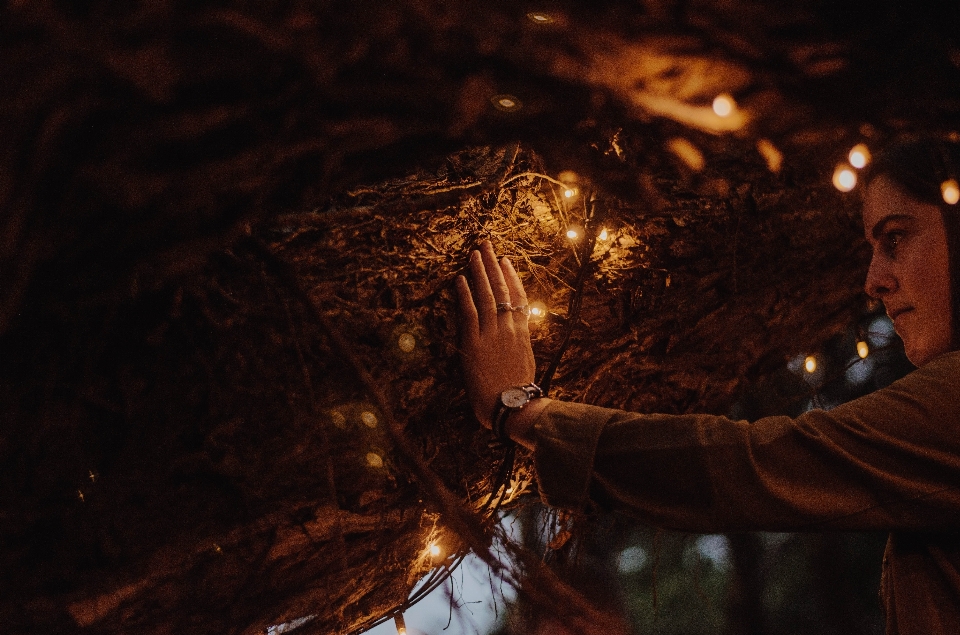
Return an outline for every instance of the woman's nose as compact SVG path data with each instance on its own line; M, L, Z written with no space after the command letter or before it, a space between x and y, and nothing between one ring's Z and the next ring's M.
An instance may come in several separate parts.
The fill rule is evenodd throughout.
M873 254L866 278L864 287L867 294L871 297L876 299L880 299L897 289L897 284L896 279L892 272L888 260L881 255Z

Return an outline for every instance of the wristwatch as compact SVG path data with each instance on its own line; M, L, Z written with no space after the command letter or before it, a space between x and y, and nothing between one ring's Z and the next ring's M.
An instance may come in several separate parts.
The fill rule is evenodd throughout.
M533 383L511 387L501 392L494 410L492 421L492 431L496 440L502 443L511 442L506 430L506 421L511 413L520 410L532 400L543 397L543 393L540 387Z

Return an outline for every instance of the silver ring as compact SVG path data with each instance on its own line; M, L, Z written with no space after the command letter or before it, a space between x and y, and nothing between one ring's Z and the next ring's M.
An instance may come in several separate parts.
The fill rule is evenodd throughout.
M511 308L511 311L522 314L525 318L529 318L531 311L527 304L516 306Z
M510 302L497 302L496 305L496 309L498 313L505 312L514 311L514 308Z

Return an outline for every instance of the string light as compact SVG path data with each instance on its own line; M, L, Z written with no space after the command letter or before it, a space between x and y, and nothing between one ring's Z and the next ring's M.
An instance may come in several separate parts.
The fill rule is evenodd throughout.
M849 164L858 169L865 167L871 160L871 155L866 145L861 143L854 146L850 151L848 156Z
M578 189L574 187L570 187L565 189L563 194L565 198L570 199L576 197L578 193Z
M530 311L530 319L533 321L537 321L541 320L546 317L547 313L547 308L543 303L539 302L534 302L529 305Z
M373 412L367 411L363 411L360 416L362 422L367 426L371 428L375 428L378 424L378 420L376 416Z
M395 624L397 631L398 635L406 635L407 631L406 630L405 622L402 614L398 613L394 618Z
M856 186L857 180L856 174L850 166L845 164L839 164L835 170L833 177L833 184L840 192L849 192Z
M416 339L411 333L402 333L398 338L398 346L401 351L405 353L410 353L416 348Z
M606 228L603 228L599 234L598 235L598 239L604 241L608 239L608 232Z
M865 359L869 353L869 349L868 344L864 341L858 341L856 347L857 345L857 353L861 359Z
M431 543L428 548L429 552L432 557L437 558L441 555L442 551L440 546L436 543Z
M805 358L804 367L807 372L812 374L816 371L817 367L817 359L813 356L809 356Z
M733 113L736 107L735 101L733 99L729 94L724 93L717 96L713 101L712 106L714 113L721 117L728 117Z
M491 102L495 108L502 111L511 112L518 110L522 107L522 102L515 96L507 94L500 94L492 97Z
M346 427L346 418L340 411L334 410L330 412L330 418L332 423L338 428L342 429Z
M944 201L950 205L956 205L960 200L960 187L955 179L948 179L941 184L941 190Z
M383 461L382 457L378 454L374 452L370 452L366 454L366 459L367 463L370 467L378 469L383 467Z
M582 235L582 232L579 227L572 226L567 229L566 234L567 238L572 241L576 241L580 239Z
M528 19L538 24L544 24L553 23L554 19L552 15L542 12L531 12L527 14Z

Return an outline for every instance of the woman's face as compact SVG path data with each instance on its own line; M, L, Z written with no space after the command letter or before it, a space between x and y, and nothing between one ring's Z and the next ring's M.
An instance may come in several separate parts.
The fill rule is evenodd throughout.
M946 234L939 207L914 200L886 176L879 176L871 182L866 192L863 214L866 237L874 250L865 285L866 292L872 297L883 301L887 313L904 343L906 356L918 367L951 349L951 311L949 257Z

